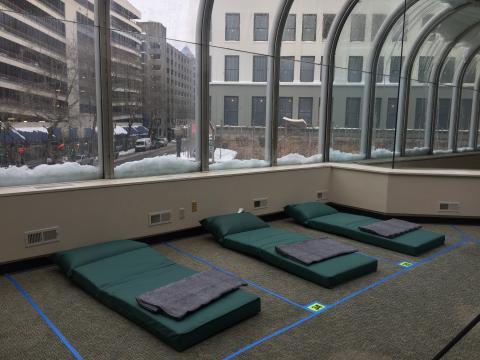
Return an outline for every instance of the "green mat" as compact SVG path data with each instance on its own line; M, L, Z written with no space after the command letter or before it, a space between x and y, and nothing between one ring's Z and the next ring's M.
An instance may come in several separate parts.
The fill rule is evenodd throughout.
M353 279L376 271L377 267L377 260L368 256L362 254L356 253L340 256L307 266L278 254L275 249L276 246L289 244L310 239L309 237L301 234L287 231L269 226L264 226L255 230L240 232L225 236L221 242L222 246L240 252L259 258L268 263L305 279L311 281L324 287L331 288L342 283Z
M224 296L179 320L174 319L160 314L155 314L141 308L136 301L136 297L144 293L192 275L195 271L185 267L178 265L145 244L132 241L116 241L63 252L55 255L54 259L74 282L87 292L109 307L143 327L177 350L181 351L241 321L257 314L260 310L260 298L243 290L237 290Z
M419 256L426 252L444 244L445 240L445 235L427 230L423 229L416 230L391 239L361 231L359 227L382 221L382 220L370 217L341 212L323 203L304 203L302 204L290 205L285 208L286 213L301 224L314 229L343 236L366 243L402 253L415 256Z

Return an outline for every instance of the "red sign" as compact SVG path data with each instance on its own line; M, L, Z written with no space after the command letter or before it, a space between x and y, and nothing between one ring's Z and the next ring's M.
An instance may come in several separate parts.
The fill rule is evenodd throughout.
M62 143L63 144L59 144L57 147L58 150L63 151L65 147L66 146Z
M22 156L24 155L26 151L25 148L21 147L22 148L18 148L18 154Z

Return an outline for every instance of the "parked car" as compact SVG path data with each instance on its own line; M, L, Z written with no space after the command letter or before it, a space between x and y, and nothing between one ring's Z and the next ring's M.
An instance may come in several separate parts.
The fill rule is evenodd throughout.
M143 139L138 139L135 144L135 152L137 152L149 150L152 148L152 142L150 138L141 138Z
M76 155L75 158L75 162L81 165L93 165L95 159L94 158L84 154L82 155Z
M168 139L165 137L160 137L162 138L158 138L157 141L159 147L166 147L168 144Z

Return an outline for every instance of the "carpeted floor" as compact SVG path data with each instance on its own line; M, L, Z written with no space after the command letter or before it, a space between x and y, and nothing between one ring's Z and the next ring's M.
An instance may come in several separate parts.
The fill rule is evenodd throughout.
M155 249L179 263L198 270L208 269L208 263L235 273L253 283L246 289L262 297L262 310L260 314L221 333L182 353L176 352L148 333L98 302L68 281L54 265L12 275L39 307L84 359L220 359L228 357L272 359L430 359L480 311L480 227L437 225L424 226L447 234L447 244L419 258L407 256L339 237L334 237L380 259L378 272L342 285L332 290L325 289L249 257L223 248L207 234L170 242L169 246L158 244ZM73 359L72 354L7 278L1 277L0 282L0 359ZM476 359L480 353L480 330L478 326L449 352L445 359ZM315 236L322 233L301 227L288 220L279 220L272 225ZM334 306L319 314L313 314L302 307L313 302ZM425 262L408 270L397 265L400 261ZM199 257L203 262L188 255Z

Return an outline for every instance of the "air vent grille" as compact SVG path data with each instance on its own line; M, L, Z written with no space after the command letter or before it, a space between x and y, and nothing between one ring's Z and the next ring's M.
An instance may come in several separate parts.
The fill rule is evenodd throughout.
M25 245L27 248L30 247L44 245L55 242L59 242L59 237L58 228L52 228L30 231L25 233Z
M254 199L253 201L254 209L263 209L268 207L268 198L261 198L259 199Z
M439 203L439 211L442 212L459 212L460 210L460 203L458 202L454 202L442 201L440 202Z
M156 213L150 213L149 216L149 225L152 226L170 223L172 222L172 215L170 210L166 211L164 211Z

